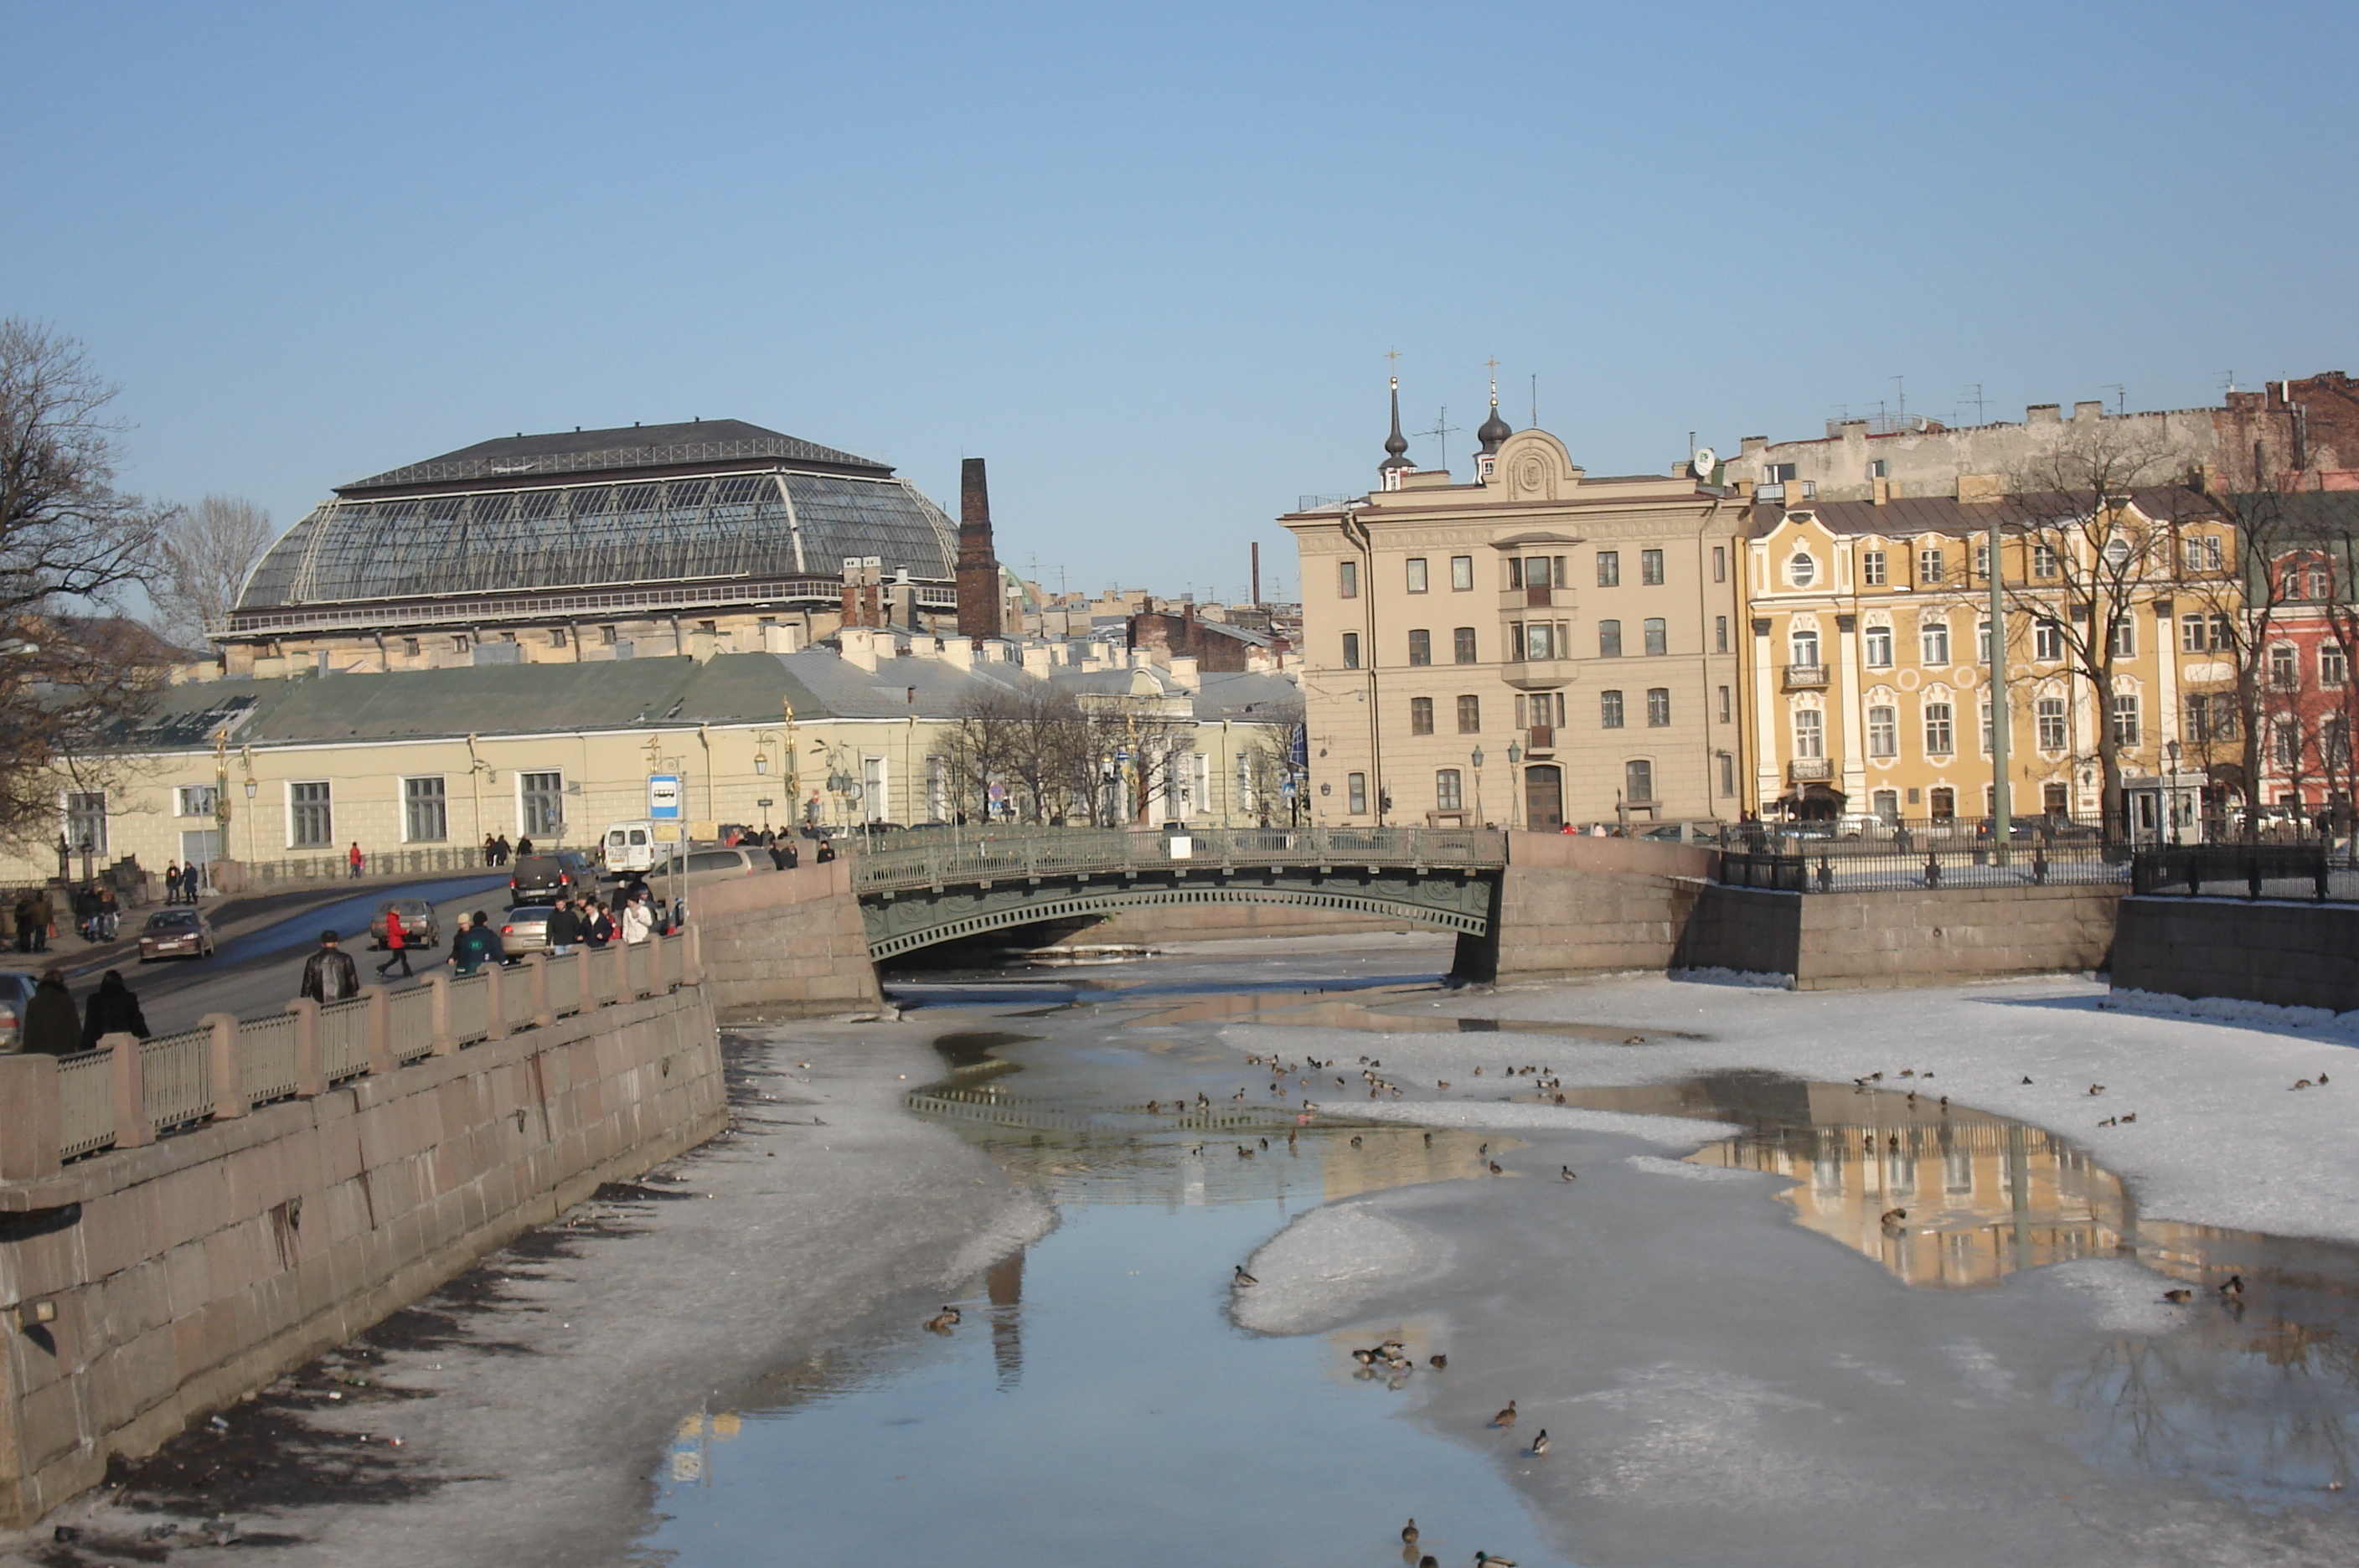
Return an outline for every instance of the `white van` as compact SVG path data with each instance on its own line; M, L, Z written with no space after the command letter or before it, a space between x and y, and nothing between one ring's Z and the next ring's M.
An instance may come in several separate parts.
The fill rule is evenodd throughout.
M673 836L677 830L675 824L643 820L613 823L606 831L603 843L603 864L608 874L649 873L660 866L668 866L676 852Z

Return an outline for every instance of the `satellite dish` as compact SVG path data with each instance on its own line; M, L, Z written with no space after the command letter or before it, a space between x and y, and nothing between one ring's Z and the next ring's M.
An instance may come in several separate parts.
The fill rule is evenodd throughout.
M1717 463L1716 453L1709 447L1701 447L1695 451L1691 459L1691 476L1700 481L1709 482Z

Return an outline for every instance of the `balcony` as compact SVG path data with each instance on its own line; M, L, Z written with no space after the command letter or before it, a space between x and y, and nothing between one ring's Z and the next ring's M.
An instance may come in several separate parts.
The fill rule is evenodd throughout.
M1789 764L1789 779L1796 783L1829 781L1832 776L1832 760L1824 757L1792 759Z
M1524 691L1554 690L1562 688L1577 678L1578 670L1571 659L1510 660L1501 666L1501 677L1510 685Z
M1527 739L1527 748L1531 753L1552 752L1555 748L1553 725L1536 724L1528 727Z
M1784 669L1784 689L1788 691L1822 690L1830 684L1830 670L1828 666L1821 664L1788 664Z

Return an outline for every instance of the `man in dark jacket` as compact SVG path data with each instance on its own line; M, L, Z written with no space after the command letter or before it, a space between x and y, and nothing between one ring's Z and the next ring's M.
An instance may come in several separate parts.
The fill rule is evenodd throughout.
M299 996L325 1004L356 997L360 985L353 959L339 949L339 933L332 930L322 932L320 949L305 962Z
M53 967L43 974L27 1007L21 1035L21 1050L27 1053L44 1053L60 1057L82 1050L82 1029L75 1005L61 971Z
M570 898L560 898L551 910L546 924L546 934L551 956L560 957L566 956L581 940L582 932L582 920L573 909Z
M132 992L117 969L105 971L100 985L85 1003L82 1049L96 1050L103 1036L112 1033L127 1033L146 1040L150 1033L136 994Z
M506 961L505 949L498 931L491 926L487 911L478 910L453 939L450 961L455 972L462 976L472 975L486 964L499 964Z

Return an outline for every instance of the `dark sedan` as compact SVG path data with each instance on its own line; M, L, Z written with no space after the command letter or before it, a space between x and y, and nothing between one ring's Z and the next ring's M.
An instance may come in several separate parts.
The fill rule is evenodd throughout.
M193 908L173 908L153 912L137 937L138 958L141 964L165 957L207 958L214 952L213 935L202 911Z

